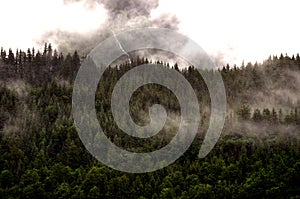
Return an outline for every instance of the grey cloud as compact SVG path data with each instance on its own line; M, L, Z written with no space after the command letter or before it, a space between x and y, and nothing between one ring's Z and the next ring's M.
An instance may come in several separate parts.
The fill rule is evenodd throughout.
M175 30L178 29L179 21L175 15L163 14L156 18L152 19L150 15L152 10L158 7L159 3L159 0L64 0L65 6L78 2L83 2L90 9L94 9L100 3L107 11L107 19L104 24L99 24L99 29L82 34L77 32L72 32L57 30L47 32L40 38L39 43L50 42L55 43L60 52L71 52L78 49L81 53L86 54L100 42L112 35L112 31L119 32L134 28L151 27L167 28Z

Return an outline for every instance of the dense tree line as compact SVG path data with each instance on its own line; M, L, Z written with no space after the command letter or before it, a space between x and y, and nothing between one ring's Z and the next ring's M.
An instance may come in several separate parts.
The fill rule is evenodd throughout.
M290 113L289 113L285 115L283 114L281 109L278 111L274 109L270 110L267 108L262 109L264 110L256 109L251 114L251 110L249 106L245 105L242 105L236 112L237 115L239 119L244 120L252 120L256 122L265 122L287 124L294 124L299 125L300 123L300 116L298 113L298 108L292 109L291 108Z
M238 67L227 66L219 70L223 77L227 93L229 110L234 110L228 113L227 126L234 125L234 122L273 126L279 125L296 127L295 136L280 136L260 142L246 136L238 137L230 137L222 136L217 145L205 159L197 159L206 125L209 121L209 94L202 78L193 66L183 69L160 62L164 67L176 70L183 74L195 90L200 103L202 118L199 135L186 153L172 165L158 171L144 174L131 174L115 171L100 163L88 153L80 141L71 115L72 91L72 84L80 64L80 55L76 52L65 56L52 49L51 44L46 44L42 53L33 49L24 52L19 50L15 53L1 49L0 72L1 80L0 93L0 198L196 198L296 198L300 196L299 182L300 176L300 165L299 124L299 106L295 104L285 110L280 107L255 108L251 103L251 97L248 92L264 91L271 80L276 86L287 87L285 76L285 71L290 70L296 73L300 73L300 59L298 55L291 58L287 56L271 57L262 64L249 64ZM169 121L164 129L152 139L144 139L132 138L121 131L114 122L110 108L110 96L115 84L124 73L137 65L154 62L145 58L137 57L130 63L126 62L115 67L109 67L100 81L96 95L97 116L102 127L113 142L129 150L140 152L156 150L168 144L170 132L176 132L176 122ZM130 102L131 114L135 122L142 124L149 122L148 109L154 103L161 103L171 115L180 115L180 107L173 93L164 87L157 85L148 85L140 88L134 93ZM25 94L21 94L10 86L10 81L21 80L26 85L21 88ZM226 126L224 134L231 133ZM245 129L237 129L241 132Z
M71 80L75 76L78 69L80 65L80 58L76 50L72 55L69 52L65 57L61 52L60 54L55 50L52 49L52 45L46 43L43 52L37 51L33 48L27 50L27 52L17 49L15 53L9 48L8 54L2 47L0 55L1 59L1 79L16 78L24 79L24 80L33 85L41 85L44 81L49 82L55 77Z

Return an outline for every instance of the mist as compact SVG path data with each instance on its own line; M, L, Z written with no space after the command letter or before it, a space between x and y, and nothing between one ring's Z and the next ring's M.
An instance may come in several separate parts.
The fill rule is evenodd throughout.
M100 19L92 19L96 21L99 20L98 28L82 33L74 31L65 31L58 29L45 32L39 40L39 43L50 42L55 44L60 52L72 52L76 50L85 55L91 50L100 42L116 33L136 28L149 27L167 28L177 30L180 22L176 16L174 15L164 13L156 17L151 17L151 12L159 6L159 0L134 0L130 1L108 0L64 0L64 6L70 6L75 3L82 2L89 11L91 11L102 5L106 12L104 24Z

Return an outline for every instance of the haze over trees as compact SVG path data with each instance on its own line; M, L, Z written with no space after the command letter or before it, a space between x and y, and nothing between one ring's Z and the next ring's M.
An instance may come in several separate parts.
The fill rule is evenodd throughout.
M153 151L165 146L177 131L180 108L175 95L166 88L159 85L147 85L140 88L134 93L130 102L130 110L134 121L142 125L149 122L148 110L151 105L158 103L165 107L170 117L163 130L151 139L140 139L131 137L122 132L114 122L110 108L110 96L115 84L122 75L135 66L145 63L160 63L165 67L179 71L191 84L197 95L202 116L201 123L197 137L187 152L173 164L158 171L142 174L130 174L116 171L98 162L84 147L79 138L71 116L72 86L82 60L77 51L69 54L64 54L52 49L51 44L46 44L42 52L35 49L8 51L1 48L0 61L0 198L207 198L300 198L299 184L300 174L300 94L300 55L291 56L283 55L270 57L262 63L249 63L238 66L227 65L219 69L225 83L228 105L228 111L223 132L215 148L203 160L197 157L210 117L210 98L204 81L194 67L182 68L164 63L158 60L150 60L145 57L135 56L130 65L127 60L116 66L108 67L99 83L96 95L96 108L99 121L109 138L117 145L130 151L143 152Z

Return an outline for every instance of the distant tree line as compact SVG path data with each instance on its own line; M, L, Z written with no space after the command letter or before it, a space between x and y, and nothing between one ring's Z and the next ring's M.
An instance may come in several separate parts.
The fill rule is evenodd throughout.
M26 51L19 50L17 49L15 53L10 48L7 53L2 47L0 55L1 68L0 66L1 71L0 75L1 79L14 78L18 78L23 79L31 84L36 85L40 85L46 81L51 81L55 77L71 80L75 76L80 65L80 57L77 51L72 54L68 53L65 57L62 53L58 53L56 49L52 50L52 45L46 43L43 52L37 51L33 48Z
M273 123L290 124L295 124L299 125L300 123L300 116L298 112L298 108L292 109L289 114L284 115L281 109L278 110L280 111L276 111L273 107L272 111L267 108L262 109L264 110L256 109L251 114L251 110L249 106L245 105L242 105L236 112L236 113L241 120L252 120L256 122L269 122Z

